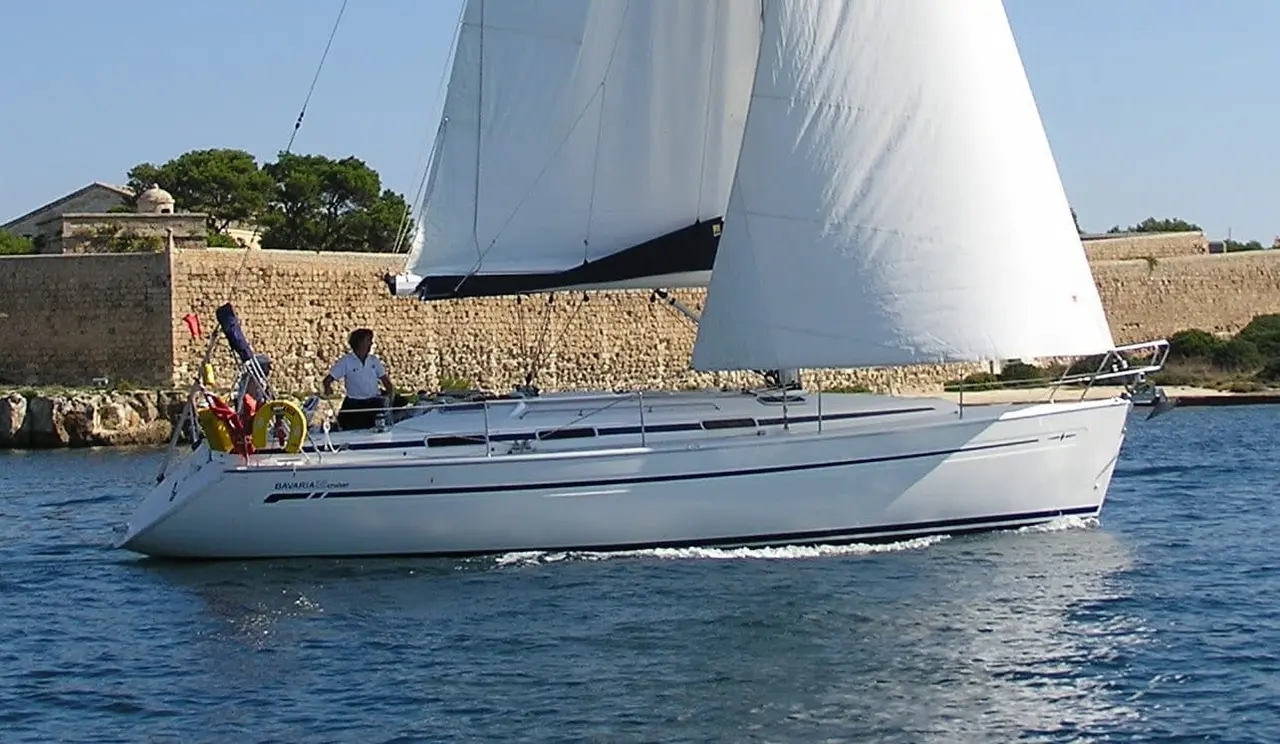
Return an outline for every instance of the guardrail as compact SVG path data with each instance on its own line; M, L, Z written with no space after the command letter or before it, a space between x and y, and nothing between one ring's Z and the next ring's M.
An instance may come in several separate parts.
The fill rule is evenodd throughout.
M531 432L534 439L549 439L603 413L634 404L638 426L620 424L615 427L639 435L641 447L647 447L654 429L649 420L657 405L704 404L709 402L718 409L716 398L731 398L751 394L763 403L778 404L782 415L778 418L704 419L680 424L701 429L731 429L779 425L788 430L792 422L790 405L816 396L816 416L802 416L804 423L816 423L817 431L823 432L822 388L810 392L772 388L715 391L696 401L675 399L673 393L658 391L639 391L586 394L572 398L572 404L580 413L553 427ZM964 416L966 392L1028 388L1046 388L1046 402L1052 402L1061 390L1075 386L1083 386L1079 398L1083 400L1096 383L1119 379L1145 381L1145 375L1161 370L1168 358L1169 344L1165 339L1117 347L1104 355L1092 371L1071 374L1071 366L1059 377L1047 383L1044 379L986 382L967 386L962 382L951 391L959 391L959 416ZM443 432L438 436L484 444L487 457L493 455L496 436L492 408L496 405L520 407L525 401L534 400L543 405L553 405L558 399L489 396L477 391L469 399L436 401L420 400L410 405L380 408L384 422L378 429L385 431L410 413L415 417L429 413L481 409L483 434L449 434ZM195 401L203 388L198 378L189 393L187 404L172 437L159 478L163 480L171 464L180 431L189 422L194 424ZM328 441L329 428L326 420L324 447L316 442L309 426L307 437L312 452L302 451L303 458L342 450ZM1136 365L1130 362L1130 356L1146 356L1146 363ZM198 443L199 427L193 427L193 443ZM211 339L205 356L207 360L215 340ZM672 424L662 424L662 431L669 431ZM500 438L505 442L514 435L503 434Z
M1162 339L1119 346L1103 355L1093 371L1070 373L1074 365L1068 366L1061 376L1052 380L1033 379L984 382L968 385L962 381L951 391L958 392L961 416L965 405L964 392L975 393L993 390L1046 389L1046 402L1053 402L1062 389L1083 385L1079 400L1083 400L1097 383L1112 380L1135 380L1139 383L1145 382L1146 375L1160 371L1165 365L1169 352L1169 341ZM1130 356L1144 356L1150 358L1146 363L1135 365L1130 360ZM1132 384L1125 383L1126 390L1132 394Z

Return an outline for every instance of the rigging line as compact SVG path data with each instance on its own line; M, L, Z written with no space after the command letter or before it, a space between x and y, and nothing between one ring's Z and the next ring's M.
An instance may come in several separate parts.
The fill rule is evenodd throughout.
M587 221L583 243L583 265L587 264L589 260L589 248L598 174L600 145L602 140L604 117L605 99L607 92L602 82L601 87L600 108L601 112L598 119L595 152L595 162L593 168L590 193L587 212Z
M442 118L435 137L435 144L426 158L427 162L420 181L412 201L406 201L405 209L403 213L397 235L397 241L393 249L392 254L399 254L402 243L408 250L412 251L412 242L408 239L414 228L421 229L421 225L412 225L411 215L414 210L420 208L425 212L425 202L427 198L428 180L435 171L434 162L438 155L440 144L445 132L447 121Z
M602 84L584 105L568 128L565 134L519 201L506 218L487 246L482 250L478 250L478 257L476 262L468 272L458 281L453 290L456 296L467 279L479 272L484 259L497 242L528 199L537 191L538 185L554 163L555 159L575 132L581 121L594 103L601 90ZM478 235L473 232L473 239L478 239Z
M294 141L302 123L308 106L316 87L321 73L342 19L348 0L343 0L336 19L329 36L325 47L310 85L286 148L285 152L291 152Z
M581 301L577 305L561 329L559 334L553 333L549 347L539 361L539 368L542 361L550 359L559 340L562 339L569 328L582 308L588 301L588 294L584 290ZM534 373L535 377L539 369L535 367Z
M544 348L543 344L546 333L552 321L553 307L556 292L551 292L548 296L547 304L544 312L543 325L535 339L529 367L526 371L526 384L532 383L536 376L537 371L541 363L542 352Z
M319 78L346 9L348 0L343 0L321 57L284 151L285 155L291 153L294 142L302 123L308 106L317 85ZM228 299L229 304L235 299L237 290L243 283L241 279L247 263L247 259L250 252L246 245L243 255L235 273L236 279L232 284ZM256 224L249 240L251 244L258 236L261 229L261 224Z
M532 351L528 344L525 320L525 313L523 307L523 295L516 295L515 300L519 332L519 340L520 350L525 362L529 363L532 353ZM528 367L525 368L527 373Z

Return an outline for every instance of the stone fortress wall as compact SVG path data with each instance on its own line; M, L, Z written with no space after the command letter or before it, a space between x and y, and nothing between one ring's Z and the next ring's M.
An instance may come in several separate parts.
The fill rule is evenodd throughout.
M0 256L0 383L32 385L68 384L91 385L96 377L128 382L141 386L166 386L172 384L169 360L173 356L171 314L171 281L169 256L163 253L143 254L112 254Z
M1181 232L1177 233L1160 233L1104 234L1084 236L1083 243L1087 257L1091 263L1120 260L1139 259L1158 259L1176 256L1202 255L1210 253L1209 242L1201 232Z
M197 365L204 343L190 338L182 316L197 312L206 333L214 328L214 308L231 299L253 346L274 359L273 377L279 390L300 393L316 391L329 364L346 351L346 336L355 327L368 326L377 332L377 349L402 389L437 389L442 379L460 380L499 391L521 382L535 348L541 346L545 357L536 380L543 390L622 387L673 388L732 385L756 380L755 375L693 373L687 369L695 331L692 324L663 303L650 304L648 292L597 292L584 303L581 294L557 294L548 311L548 297L480 299L429 303L389 296L379 276L402 268L403 256L178 248L158 254L0 257L0 386L90 385L96 377L139 386L185 386ZM1117 343L1158 339L1191 326L1230 334L1260 313L1280 312L1280 250L1210 256L1199 233L1168 236L1120 236L1085 241ZM897 393L938 391L943 382L981 368L972 364L822 372L823 387L856 385ZM222 345L214 357L219 381L231 379L230 354ZM704 292L692 290L673 293L698 308Z

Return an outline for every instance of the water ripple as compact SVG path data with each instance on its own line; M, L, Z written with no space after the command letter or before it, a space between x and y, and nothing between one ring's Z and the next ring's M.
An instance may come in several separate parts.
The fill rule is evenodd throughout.
M4 741L725 741L1280 741L1280 559L1279 438L1273 408L1181 410L1152 422L1134 419L1103 519L1063 519L1037 528L879 545L518 554L453 561L417 559L268 561L189 564L143 560L108 550L111 526L126 516L159 456L155 451L0 453L0 727Z

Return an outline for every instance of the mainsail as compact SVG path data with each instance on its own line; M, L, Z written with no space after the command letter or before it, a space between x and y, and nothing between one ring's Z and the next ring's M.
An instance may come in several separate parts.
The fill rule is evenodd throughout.
M740 147L760 35L760 7L754 2L575 0L468 0L458 41L418 238L410 266L414 290L425 298L497 295L568 288L694 286L707 283Z
M1112 338L1001 0L766 0L760 49L742 149L693 357L695 370L857 367L1094 354L1114 348Z

